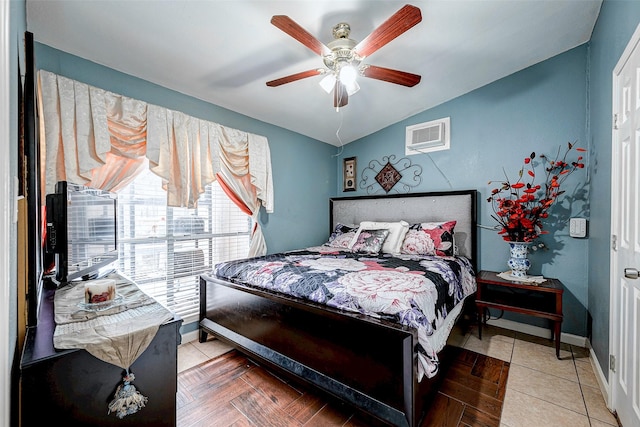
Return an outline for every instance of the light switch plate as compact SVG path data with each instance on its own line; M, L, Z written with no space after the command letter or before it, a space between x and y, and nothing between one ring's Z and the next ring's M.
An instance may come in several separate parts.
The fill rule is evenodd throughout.
M587 220L584 218L570 218L570 236L577 238L582 238L586 237L587 233Z

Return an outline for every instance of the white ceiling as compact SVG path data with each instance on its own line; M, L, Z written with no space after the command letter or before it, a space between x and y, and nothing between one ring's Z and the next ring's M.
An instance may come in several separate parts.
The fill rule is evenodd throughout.
M589 40L603 0L428 0L410 2L421 9L422 21L368 57L364 63L422 75L421 83L412 88L362 77L358 80L362 89L349 99L349 104L336 113L331 96L319 87L320 75L275 87L266 87L267 81L299 72L322 67L321 57L270 23L272 15L287 15L324 44L332 41L331 28L340 21L351 25L351 38L359 42L403 6L405 1L342 1L150 0L109 1L91 0L27 0L27 30L33 33L36 41L154 83L336 146L350 142L584 43Z

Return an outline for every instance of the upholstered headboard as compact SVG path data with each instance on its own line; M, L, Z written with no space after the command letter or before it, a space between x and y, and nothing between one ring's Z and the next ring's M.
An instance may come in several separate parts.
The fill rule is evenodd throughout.
M332 231L337 223L358 225L362 221L383 221L387 222L404 220L411 224L425 222L456 220L455 233L455 242L459 254L469 258L474 266L477 259L477 190L472 190L378 196L344 197L330 199L330 226Z

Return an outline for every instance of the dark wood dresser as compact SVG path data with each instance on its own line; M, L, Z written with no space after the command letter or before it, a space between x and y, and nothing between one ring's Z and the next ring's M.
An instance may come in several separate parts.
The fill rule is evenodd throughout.
M148 399L147 405L136 413L128 415L120 419L114 413L108 414L108 404L113 399L116 387L122 383L124 370L117 366L104 362L84 350L56 350L53 346L53 335L55 327L53 305L54 291L44 289L37 326L27 329L21 362L21 423L23 427L39 426L50 421L66 426L176 426L177 348L181 341L180 330L182 319L176 317L160 326L156 335L145 351L133 364L130 369L136 377L132 384Z

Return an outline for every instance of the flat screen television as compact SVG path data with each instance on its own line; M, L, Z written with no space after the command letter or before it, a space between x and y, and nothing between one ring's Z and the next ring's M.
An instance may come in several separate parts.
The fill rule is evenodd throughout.
M114 193L67 182L61 181L56 184L55 193L46 195L46 252L54 256L55 281L62 283L78 280L96 279L115 269L118 258L117 237L117 198Z

